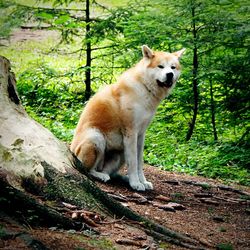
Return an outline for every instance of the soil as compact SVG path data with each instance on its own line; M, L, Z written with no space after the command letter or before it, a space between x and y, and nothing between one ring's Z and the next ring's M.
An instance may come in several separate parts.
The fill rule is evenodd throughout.
M154 184L154 191L135 192L124 183L113 181L109 183L96 182L99 187L115 199L142 215L155 221L171 229L193 237L206 245L206 249L234 249L245 250L250 249L250 203L249 199L246 195L250 193L250 189L246 187L234 187L231 189L223 185L219 182L201 177L196 177L163 171L151 166L145 166L145 174L148 180ZM89 217L89 221L83 220L88 224L94 226L93 228L100 233L100 236L89 234L85 231L79 232L72 230L65 231L58 228L31 228L28 223L21 225L9 218L4 214L0 214L0 223L4 229L11 233L24 232L34 239L38 240L50 249L146 249L186 249L181 247L162 242L157 242L150 236L145 233L140 225L122 218L107 219L98 214L90 213ZM30 249L23 237L16 237L0 237L0 249ZM73 212L82 208L72 208L70 204L63 204L65 211L62 209L63 213L68 216L73 216ZM0 236L7 234L1 229ZM81 216L77 216L76 220L81 220Z

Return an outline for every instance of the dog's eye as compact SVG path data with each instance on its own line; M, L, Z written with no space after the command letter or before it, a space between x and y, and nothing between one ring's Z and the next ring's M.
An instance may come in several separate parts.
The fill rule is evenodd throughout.
M175 66L171 66L171 69L176 69L176 67Z
M158 65L158 69L159 68L163 69L165 67L162 65Z

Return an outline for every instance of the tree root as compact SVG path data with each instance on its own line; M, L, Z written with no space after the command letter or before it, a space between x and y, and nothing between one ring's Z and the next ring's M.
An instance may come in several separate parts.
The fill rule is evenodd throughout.
M228 191L242 195L246 196L250 196L250 193L246 192L246 191L234 188L229 186L223 185L216 185L210 184L203 182L199 182L188 180L181 180L183 181L179 181L188 185L190 185L203 187L210 188L216 188L221 190Z
M69 218L64 216L60 213L49 207L44 204L40 204L36 199L30 196L24 192L12 187L2 175L0 175L0 185L1 195L0 204L1 210L10 215L15 217L16 219L25 223L29 225L33 225L35 226L39 225L50 226L54 226L61 227L65 229L73 229L78 230L82 229L87 230L91 230L97 233L97 232L85 224L73 221Z
M36 239L26 232L19 232L17 233L9 231L4 228L2 228L1 231L1 238L2 240L6 240L18 238L22 239L28 247L34 250L49 250L42 242Z
M114 216L124 217L127 219L137 222L146 231L150 234L158 239L165 241L170 242L177 245L184 246L191 249L204 249L204 244L195 239L186 236L180 233L173 231L154 222L138 214L115 200L106 193L101 190L95 183L85 176L71 170L66 176L60 173L57 173L54 168L46 164L43 164L45 171L46 178L50 186L56 187L57 190L55 192L58 194L62 193L60 189L60 186L63 182L63 186L70 190L80 190L80 194L74 191L74 195L64 193L60 198L65 200L67 202L81 206L86 206L84 199L78 200L81 195L86 193L90 196L92 200L92 204L102 204L97 207L91 209L99 210L101 208L103 213L108 212L112 217ZM79 161L75 158L75 166L77 163L77 168L82 172L83 167ZM78 199L74 198L78 195Z

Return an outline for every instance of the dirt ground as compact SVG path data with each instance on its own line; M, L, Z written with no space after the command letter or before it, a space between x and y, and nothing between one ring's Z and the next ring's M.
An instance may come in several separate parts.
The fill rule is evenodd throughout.
M25 29L15 29L12 33L9 39L4 39L0 40L0 44L7 46L12 45L10 44L15 44L19 42L34 41L42 42L42 41L47 39L50 37L52 37L59 40L59 37L58 32L57 32L53 30L45 30L39 29L41 30Z
M154 191L140 192L135 192L123 183L112 182L107 184L96 182L101 189L105 191L114 198L138 213L159 223L171 229L193 237L206 245L206 249L232 249L245 250L250 249L250 201L246 194L250 194L250 189L245 187L235 187L231 188L216 181L200 177L195 177L163 171L149 165L145 169L145 173L148 179L154 183ZM90 220L85 222L91 226L100 233L100 236L90 235L85 231L79 232L72 230L67 231L56 228L31 228L29 224L21 225L4 215L0 213L0 224L2 228L0 231L0 249L30 249L27 244L31 239L26 239L27 234L34 240L41 242L49 249L153 249L185 249L185 248L173 245L163 242L158 242L144 232L141 227L123 218L117 218L107 220L99 215L89 216ZM24 232L23 235L16 237L1 237L4 235L3 228L11 233ZM81 208L71 208L70 204L63 204L68 208L63 213L71 217L74 211Z

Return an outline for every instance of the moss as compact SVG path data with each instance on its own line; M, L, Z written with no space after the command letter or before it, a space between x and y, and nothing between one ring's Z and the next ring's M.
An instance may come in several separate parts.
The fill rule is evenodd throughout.
M211 185L210 185L207 183L202 183L201 185L202 189L206 190L210 190L211 189Z
M3 162L7 162L12 160L13 159L13 155L12 154L7 148L0 144L0 161ZM1 135L0 137L1 139Z
M6 236L6 232L4 228L3 229L3 225L0 224L0 239L4 238Z
M10 152L6 150L6 152L5 150L2 154L3 161L8 162L6 161L11 161L13 158L12 154L10 153L12 152Z
M106 209L92 193L87 191L91 182L86 177L75 173L73 174L64 174L57 172L52 168L47 165L42 164L44 165L46 178L48 180L48 184L43 188L43 191L46 195L48 199L57 200L59 199L77 205L77 206L86 208L89 210L94 210L102 215Z
M219 243L216 247L217 250L233 250L233 247L231 243Z
M160 242L159 244L159 248L157 249L169 249L170 247L170 245L164 242Z
M113 245L112 241L106 238L100 237L96 237L92 236L91 238L84 236L75 236L76 238L82 242L86 243L89 246L95 248L93 249L108 250L116 250L117 248Z

